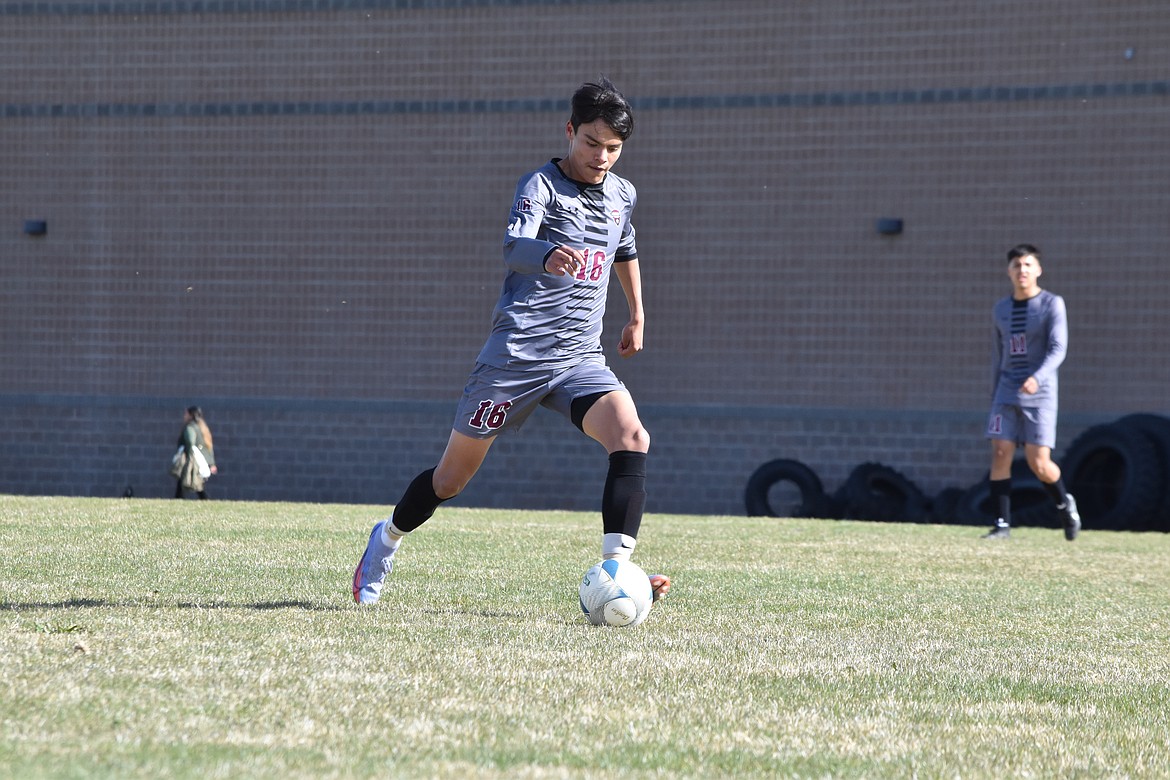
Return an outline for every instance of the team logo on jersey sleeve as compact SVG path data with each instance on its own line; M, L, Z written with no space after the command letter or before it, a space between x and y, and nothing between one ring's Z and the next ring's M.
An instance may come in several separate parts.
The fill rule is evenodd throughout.
M519 198L516 202L514 207L515 211L522 213L532 213L532 200L529 198Z

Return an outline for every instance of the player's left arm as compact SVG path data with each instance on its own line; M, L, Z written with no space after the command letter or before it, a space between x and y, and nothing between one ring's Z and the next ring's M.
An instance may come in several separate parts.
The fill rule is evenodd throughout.
M1048 313L1048 329L1047 350L1043 360L1029 379L1035 381L1036 389L1050 381L1065 358L1067 353L1068 333L1067 314L1065 304L1062 297L1054 295Z
M630 319L623 329L617 352L623 357L632 356L643 350L644 314L640 273L638 259L635 257L628 260L615 262L613 267L625 295L630 313Z

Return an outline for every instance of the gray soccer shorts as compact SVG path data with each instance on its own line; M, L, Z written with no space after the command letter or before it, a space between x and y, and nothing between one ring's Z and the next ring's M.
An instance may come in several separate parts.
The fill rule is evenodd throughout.
M538 406L543 406L571 419L571 406L574 399L592 394L623 390L624 385L600 357L566 369L535 371L522 371L503 369L478 363L469 378L456 412L453 429L470 437L484 439L507 431L518 430Z
M1056 442L1057 414L1055 410L1036 407L1023 407L1011 404L994 404L991 409L986 434L987 439L1011 441L1018 445L1029 444L1053 448Z

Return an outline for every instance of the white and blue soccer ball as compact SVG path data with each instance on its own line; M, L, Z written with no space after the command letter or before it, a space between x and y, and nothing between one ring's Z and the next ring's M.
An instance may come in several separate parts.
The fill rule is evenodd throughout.
M648 576L639 566L628 560L606 559L592 566L584 575L579 586L580 607L591 624L630 627L640 624L649 614L653 601L652 590Z

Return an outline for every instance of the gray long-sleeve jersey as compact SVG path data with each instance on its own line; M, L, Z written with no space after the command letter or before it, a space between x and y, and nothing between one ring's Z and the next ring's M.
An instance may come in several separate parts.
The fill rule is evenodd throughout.
M503 254L507 270L493 316L492 330L478 358L478 362L502 368L522 370L553 370L568 367L601 353L601 333L612 264L637 259L634 228L629 220L636 202L636 189L627 181L609 172L600 184L588 185L568 179L553 160L519 180L504 239ZM586 256L585 268L575 277L559 276L544 271L544 260L559 245L581 250Z
M995 336L992 365L994 388L993 403L1056 409L1058 402L1058 368L1065 359L1068 340L1067 314L1063 297L1043 290L1038 294L1016 306L1013 297L1009 296L997 302L993 310ZM1020 392L1020 387L1028 376L1034 376L1039 384L1039 390L1031 396Z

